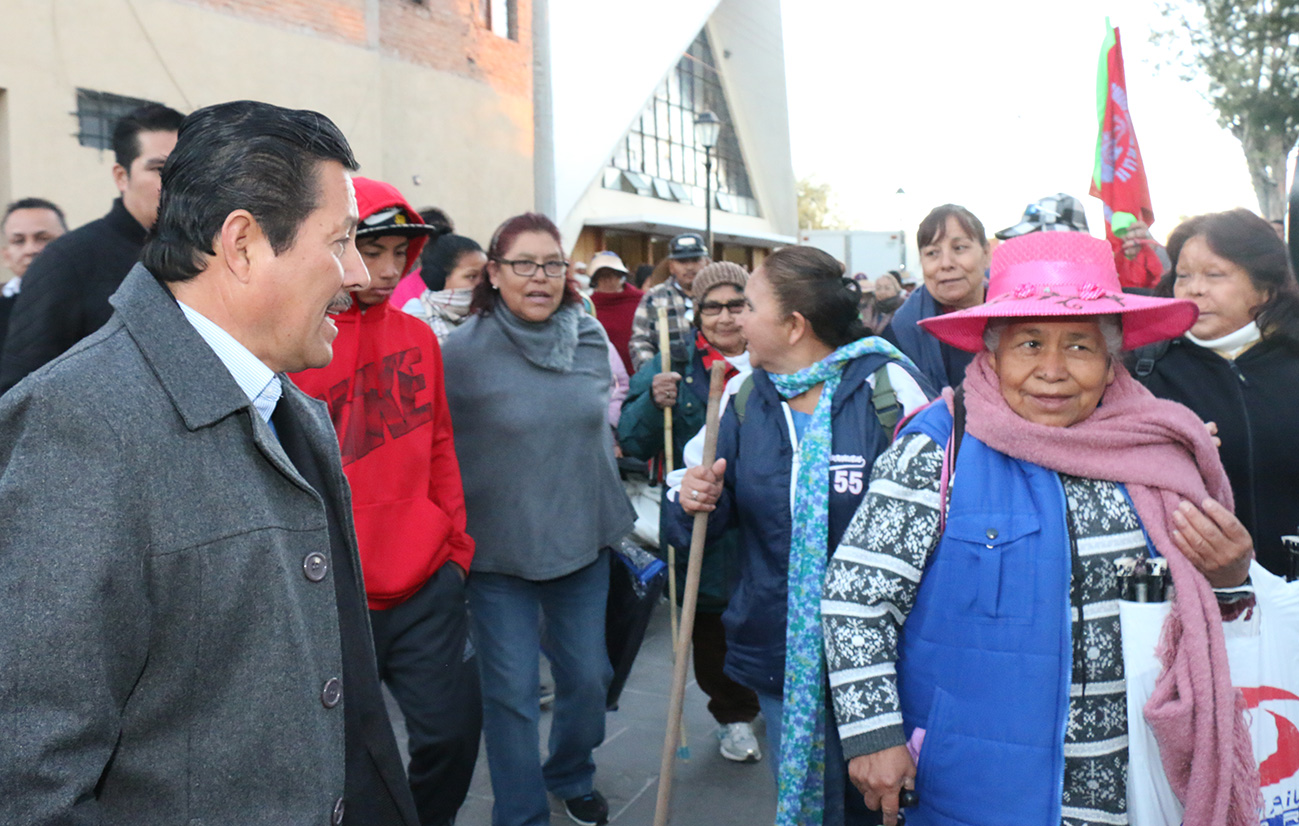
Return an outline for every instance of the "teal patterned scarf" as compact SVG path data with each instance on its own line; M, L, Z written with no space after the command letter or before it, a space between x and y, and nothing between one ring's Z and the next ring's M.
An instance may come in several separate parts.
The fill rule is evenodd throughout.
M831 407L846 362L867 354L881 353L910 366L910 360L894 347L878 337L867 337L842 346L822 360L794 374L767 374L782 397L789 400L823 383L818 401L798 447L799 464L795 487L789 560L786 643L780 764L778 774L777 826L821 826L824 811L825 727L823 684L825 678L820 610L820 600L828 554L829 459L832 447Z

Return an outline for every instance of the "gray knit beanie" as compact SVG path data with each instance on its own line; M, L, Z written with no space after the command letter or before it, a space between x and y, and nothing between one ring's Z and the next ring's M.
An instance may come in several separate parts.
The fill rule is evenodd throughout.
M710 290L718 286L726 284L735 286L739 291L743 292L747 283L748 273L741 265L731 262L719 261L707 265L698 272L694 280L692 290L694 303L699 303L703 301Z

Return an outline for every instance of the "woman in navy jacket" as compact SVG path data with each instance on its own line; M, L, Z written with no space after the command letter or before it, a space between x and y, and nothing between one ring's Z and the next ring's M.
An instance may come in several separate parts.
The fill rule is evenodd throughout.
M874 458L888 446L897 417L927 403L927 385L904 356L884 340L868 336L857 314L858 288L835 259L811 247L789 247L773 254L751 275L745 296L749 307L741 319L754 370L750 379L733 381L720 429L716 463L686 471L667 525L670 541L687 547L694 512L711 512L708 537L713 540L729 527L738 527L742 549L741 577L723 619L727 634L726 674L757 692L767 722L768 750L777 756L778 824L817 822L823 806L825 824L876 822L847 782L833 722L827 725L823 661L808 643L821 641L818 594L825 563L861 500Z
M960 205L946 204L933 209L920 224L916 234L924 281L895 312L889 325L880 336L894 343L918 365L923 374L936 389L959 385L973 356L942 342L920 327L919 322L955 310L965 309L984 303L986 288L985 279L989 263L990 249L983 225L973 213Z

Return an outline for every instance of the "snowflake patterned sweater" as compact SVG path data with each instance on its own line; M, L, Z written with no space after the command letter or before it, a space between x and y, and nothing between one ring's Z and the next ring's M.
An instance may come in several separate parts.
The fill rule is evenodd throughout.
M896 669L904 625L916 605L922 572L928 573L938 541L939 486L943 447L923 432L901 436L877 461L868 490L829 566L822 608L827 661L838 726L846 759L906 743ZM1067 826L1126 824L1127 725L1114 559L1146 553L1146 541L1137 516L1122 487L1117 483L1059 475L1078 554L1069 584L1070 651L1064 656L1072 662L1067 712L1063 723L1063 780L1058 822ZM926 755L925 748L943 749L941 742L921 741L922 766L943 760L937 752ZM1031 590L1031 577L1022 571L1007 587ZM970 677L970 692L982 695L984 678ZM991 792L1004 796L1008 789L1001 783ZM1003 764L994 769L1010 781ZM977 583L968 584L971 595L978 591ZM1231 598L1225 589L1219 599Z

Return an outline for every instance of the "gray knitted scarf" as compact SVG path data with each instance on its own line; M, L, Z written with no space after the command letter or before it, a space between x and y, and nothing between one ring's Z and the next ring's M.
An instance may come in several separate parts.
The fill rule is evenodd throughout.
M563 304L544 322L532 322L521 319L510 311L503 301L498 300L489 318L496 319L503 333L529 362L544 369L565 373L572 369L578 342L578 323L583 312L581 304Z

